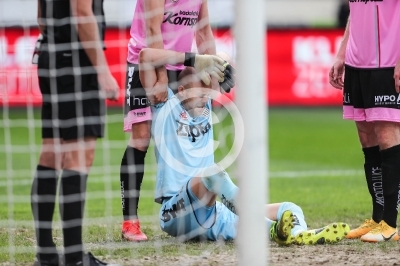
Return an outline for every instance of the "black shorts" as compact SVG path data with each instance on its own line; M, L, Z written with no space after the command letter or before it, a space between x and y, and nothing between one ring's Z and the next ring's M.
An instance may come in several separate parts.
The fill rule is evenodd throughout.
M400 118L400 95L395 91L394 72L394 68L368 69L361 69L345 65L345 73L343 95L344 118L359 121L398 121Z
M139 77L139 67L137 64L133 64L128 62L127 64L125 94L125 104L124 109L125 117L131 110L141 109L146 107L150 105L150 103L147 98L145 91ZM177 84L178 76L181 71L173 71L167 70L169 86L175 94L177 90Z
M70 140L79 139L85 137L103 137L104 133L105 109L105 100L100 97L97 76L94 69L86 56L80 55L78 60L71 53L65 52L59 52L55 53L55 58L50 57L48 52L41 52L38 61L38 68L39 84L43 99L42 108L42 138L60 138L64 140ZM74 72L73 67L73 62L80 63L80 69L84 74ZM55 67L51 64L55 62Z

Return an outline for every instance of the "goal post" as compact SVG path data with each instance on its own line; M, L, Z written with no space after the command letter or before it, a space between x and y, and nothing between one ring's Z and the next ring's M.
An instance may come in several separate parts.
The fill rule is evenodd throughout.
M234 26L234 30L237 49L237 71L238 89L236 93L236 103L243 118L244 126L244 138L243 145L238 158L238 180L240 189L239 198L239 211L240 215L237 240L239 265L243 266L252 265L267 265L267 237L264 206L267 201L268 160L267 149L267 107L265 101L265 65L265 30L266 26L264 0L243 1L235 0L236 20Z

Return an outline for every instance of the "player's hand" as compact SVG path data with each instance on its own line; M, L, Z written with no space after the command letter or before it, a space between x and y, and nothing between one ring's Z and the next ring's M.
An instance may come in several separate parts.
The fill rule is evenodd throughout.
M224 92L229 93L232 87L233 88L235 85L235 79L236 81L235 73L235 69L227 62L225 62L224 80L221 82L218 83L223 91Z
M168 94L168 90L167 88L168 82L160 82L159 79L151 89L146 89L146 95L151 104L153 105L165 102L167 100Z
M102 97L111 100L117 100L119 96L119 92L120 90L119 86L117 82L110 72L106 72L108 73L99 73L98 76L98 80L100 87L100 93Z
M225 68L224 65L225 61L219 57L214 55L200 55L196 54L195 57L194 67L199 76L203 82L208 86L211 82L211 77L217 78L216 79L220 82L222 82L224 77L224 72Z
M338 59L334 64L330 70L329 73L329 82L334 88L339 89L343 89L344 83L343 79L344 71L344 60Z
M400 93L400 59L399 59L396 64L394 71L394 72L395 89L397 93Z
M157 80L153 87L150 89L146 89L146 95L151 104L154 105L165 102L167 100L168 96L168 78L166 69L163 67L157 69Z

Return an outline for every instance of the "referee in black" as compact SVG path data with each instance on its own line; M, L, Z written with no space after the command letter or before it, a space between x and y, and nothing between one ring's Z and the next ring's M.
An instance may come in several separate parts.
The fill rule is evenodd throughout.
M64 257L66 266L78 265L82 266L111 265L100 261L91 254L84 251L82 240L82 224L84 209L87 178L93 161L97 138L104 137L105 98L114 100L118 98L119 86L109 70L104 53L104 40L105 24L103 6L103 0L38 0L38 22L43 39L39 49L38 66L39 84L43 99L41 116L42 120L42 148L33 181L31 193L31 205L35 226L37 245L37 254L35 258L34 266L57 266L61 263L52 235L52 222L59 179L59 204L64 242Z

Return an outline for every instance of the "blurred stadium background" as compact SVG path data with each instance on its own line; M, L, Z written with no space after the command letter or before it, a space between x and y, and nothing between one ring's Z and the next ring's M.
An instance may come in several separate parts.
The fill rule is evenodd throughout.
M341 120L342 94L329 85L327 74L337 50L343 31L338 25L338 11L342 0L265 0L267 8L265 12L268 21L265 33L267 62L266 70L269 113L270 201L293 201L302 206L312 228L332 221L344 219L355 224L368 216L368 200L363 182L361 154L352 124ZM20 266L33 260L34 250L34 237L29 202L29 193L32 176L40 147L40 128L39 109L41 98L37 82L36 67L31 64L32 53L38 32L36 25L37 0L0 0L0 200L0 263L10 262ZM95 162L89 182L85 239L89 249L95 249L105 256L111 251L115 258L124 258L142 259L153 254L172 255L188 253L198 255L220 249L213 246L174 246L174 242L162 242L167 238L158 228L157 210L159 206L153 202L153 190L155 169L153 156L147 156L147 167L139 210L145 232L156 241L144 246L127 247L120 239L120 225L119 164L128 136L122 132L122 106L124 91L126 54L130 23L136 1L122 0L105 0L106 18L108 26L106 34L107 58L114 74L121 87L121 97L118 102L110 102L106 138L99 143ZM236 51L232 27L235 22L233 0L208 0L211 22L213 26L218 51L223 51L235 57ZM217 138L221 144L217 156L222 156L229 150L232 143L230 134L231 124L229 115L223 110L216 110L221 122L214 132L221 132ZM348 206L344 203L355 200L359 213L350 217L353 206ZM343 187L359 187L346 195L338 188L338 184ZM326 209L325 215L317 214L315 207ZM60 230L56 232L56 243L62 243ZM223 252L228 252L233 248L228 243ZM234 100L235 88L228 96ZM333 201L338 204L331 207Z

